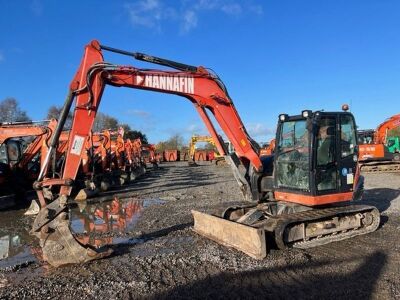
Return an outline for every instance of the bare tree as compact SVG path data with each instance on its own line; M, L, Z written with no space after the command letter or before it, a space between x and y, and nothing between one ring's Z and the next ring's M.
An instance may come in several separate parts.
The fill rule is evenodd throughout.
M59 107L52 105L54 106L49 107L47 114L47 119L52 119L50 118L59 119L61 112L63 107ZM70 111L66 120L64 127L65 129L69 129L72 125L72 121L73 115L72 117L72 112Z
M25 110L24 112L19 106L18 101L14 98L6 98L0 102L0 122L22 122L29 121L31 120L27 114Z
M112 129L114 130L118 128L118 120L115 118L109 115L99 112L96 117L95 122L94 120L93 131L96 132L101 131L105 129Z
M148 144L147 136L140 131L138 130L132 130L130 126L127 124L120 124L119 126L123 128L124 130L124 138L130 139L133 140L137 138L140 138L143 144Z
M177 134L175 134L167 140L162 142L160 142L156 145L156 149L160 151L177 149L181 151L184 146L183 142L183 138L181 135Z

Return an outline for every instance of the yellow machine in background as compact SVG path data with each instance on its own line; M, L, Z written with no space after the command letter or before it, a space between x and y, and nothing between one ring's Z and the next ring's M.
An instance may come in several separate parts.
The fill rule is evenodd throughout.
M195 156L196 144L200 142L205 142L210 144L216 148L216 144L211 136L207 136L193 135L190 140L189 143L189 159L190 163L195 161ZM217 164L226 162L225 161L224 157L217 152L217 150L214 150L214 155L215 163Z

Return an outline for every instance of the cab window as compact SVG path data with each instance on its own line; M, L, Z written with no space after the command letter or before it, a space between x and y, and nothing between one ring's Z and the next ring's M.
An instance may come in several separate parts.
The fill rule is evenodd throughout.
M280 130L280 136L277 147L276 164L277 170L277 186L280 187L291 188L305 190L309 190L309 136L306 127L306 120L300 120L296 121L290 121L282 123Z
M336 154L335 139L336 119L331 117L323 118L320 120L319 127L317 134L316 142L317 154L317 174L316 181L318 190L321 191L336 189L337 183L337 174L335 162L336 162L335 156Z
M340 143L341 147L341 157L344 158L354 154L355 153L356 139L356 132L353 119L352 117L347 115L343 115L340 119L341 125L341 139Z

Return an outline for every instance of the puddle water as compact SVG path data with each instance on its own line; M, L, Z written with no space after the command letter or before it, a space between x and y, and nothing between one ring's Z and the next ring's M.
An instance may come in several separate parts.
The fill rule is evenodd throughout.
M131 231L135 226L140 218L144 209L150 206L165 203L159 199L152 199L140 200L136 198L119 199L115 198L114 200L97 203L86 204L80 203L78 207L71 208L70 218L72 231L77 234L78 239L85 244L90 244L96 247L101 247L107 244L136 244L144 241L136 238L130 238L112 237L116 233L123 233ZM18 211L6 211L0 212L0 271L6 271L21 267L38 261L42 261L42 254L37 240L29 234L30 226L33 221L32 217L23 216L24 210Z
M32 246L34 243L34 238L29 234L30 226L27 226L21 222L25 218L23 214L25 210L16 210L14 211L4 211L0 212L0 270L7 270L13 267L29 264L38 260L36 256L38 249L38 247Z

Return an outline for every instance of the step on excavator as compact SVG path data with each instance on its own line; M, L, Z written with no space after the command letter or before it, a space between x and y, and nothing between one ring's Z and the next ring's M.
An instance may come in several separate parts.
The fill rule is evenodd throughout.
M106 85L131 88L178 95L192 102L215 142L219 153L225 156L245 199L249 201L248 205L227 208L221 215L211 215L196 211L192 211L194 219L194 230L202 235L239 250L257 258L264 258L271 245L266 237L272 236L280 248L293 246L306 248L363 234L376 230L380 221L380 214L374 206L352 204L361 194L363 180L359 173L357 163L356 126L352 114L348 112L320 112L304 111L298 116L280 115L276 149L273 159L269 157L260 158L258 145L248 134L222 80L213 72L203 67L192 66L137 52L130 52L105 46L94 40L86 46L80 66L71 84L58 124L36 184L41 209L33 224L32 233L40 239L44 259L53 266L85 262L110 255L111 251L106 248L97 249L76 239L70 229L68 209L69 197L79 166L84 143L92 127ZM56 149L61 131L73 102L75 106L63 172L58 179L47 166ZM174 70L141 69L132 66L118 65L104 61L103 56L104 50L127 55L139 60L168 67ZM235 149L235 153L229 154L209 117L209 112L214 116L220 127ZM50 185L60 187L58 198L52 201L44 198L41 189Z

